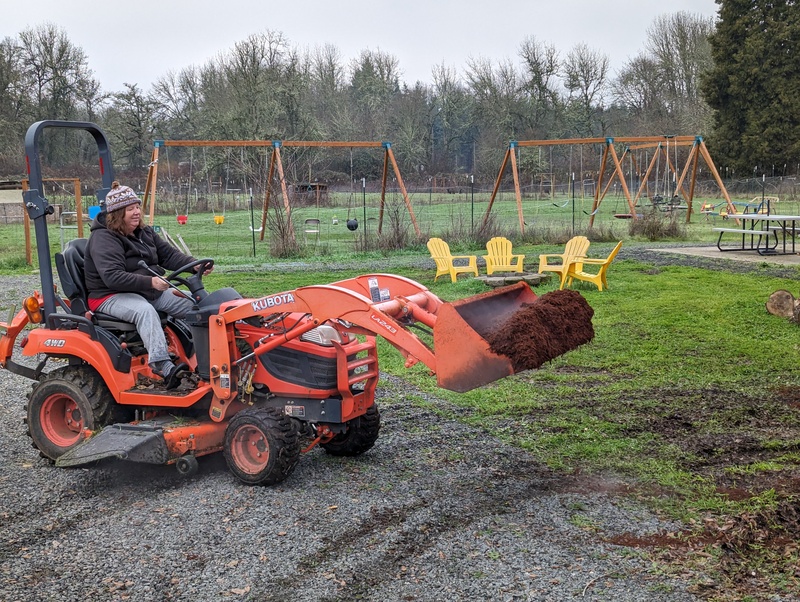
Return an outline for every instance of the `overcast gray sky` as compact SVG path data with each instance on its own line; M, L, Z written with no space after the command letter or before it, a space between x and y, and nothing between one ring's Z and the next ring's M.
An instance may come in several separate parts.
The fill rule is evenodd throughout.
M295 47L310 48L330 42L338 47L346 63L365 48L387 52L397 57L405 82L412 84L417 80L430 83L432 66L444 64L462 72L469 58L485 57L495 61L509 58L517 62L517 52L524 38L532 35L539 41L552 43L564 55L579 42L608 54L614 71L643 49L647 30L657 16L683 11L710 17L716 16L717 7L714 0L489 0L129 0L9 0L3 3L0 37L16 37L22 30L49 22L64 28L73 44L81 47L88 56L89 64L105 91L120 91L125 83L137 83L144 91L161 75L193 65L201 65L250 35L268 30L281 31Z

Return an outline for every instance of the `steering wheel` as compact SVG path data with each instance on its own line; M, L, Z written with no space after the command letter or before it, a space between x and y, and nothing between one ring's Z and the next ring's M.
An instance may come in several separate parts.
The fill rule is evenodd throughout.
M203 258L191 262L175 270L163 278L171 282L176 282L187 287L195 301L201 300L204 296L205 288L202 282L203 274L214 266L214 260L210 258ZM186 278L180 275L191 271L192 275Z

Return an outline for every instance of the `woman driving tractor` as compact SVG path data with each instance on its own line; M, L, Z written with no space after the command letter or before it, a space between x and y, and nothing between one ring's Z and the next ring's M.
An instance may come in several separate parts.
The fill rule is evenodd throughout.
M149 366L155 374L162 377L167 388L172 389L179 385L183 374L189 367L184 363L175 365L171 359L158 310L180 319L191 310L193 303L189 298L175 294L166 280L152 274L164 274L194 261L193 257L182 253L168 244L149 226L143 224L141 217L141 201L131 188L114 181L105 199L105 210L99 214L92 223L85 263L85 279L89 295L88 308L135 324L148 353Z

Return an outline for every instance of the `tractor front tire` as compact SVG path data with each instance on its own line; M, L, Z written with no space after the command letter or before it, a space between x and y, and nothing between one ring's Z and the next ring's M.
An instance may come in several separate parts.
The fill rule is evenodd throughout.
M328 454L339 456L357 456L367 451L373 447L378 437L380 428L380 416L377 404L372 404L363 415L348 422L348 428L346 432L335 436L332 440L320 445Z
M76 368L67 366L46 374L34 385L28 396L28 402L25 408L26 412L27 433L42 456L54 461L82 441L84 429L96 430L111 423L116 402L100 376L93 368L85 366Z
M223 450L228 467L235 476L245 483L253 485L272 485L282 482L292 473L299 460L300 454L300 444L297 430L293 421L276 408L252 408L238 412L231 420L226 429Z

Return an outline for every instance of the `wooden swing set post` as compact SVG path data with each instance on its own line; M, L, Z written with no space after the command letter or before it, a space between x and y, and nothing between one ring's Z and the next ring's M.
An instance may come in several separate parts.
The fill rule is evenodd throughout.
M628 202L631 213L635 214L635 208L633 204L624 174L624 170L622 165L622 161L618 156L612 139L610 138L608 143L610 147L611 155L615 166L615 170L614 174L618 177L624 195ZM623 155L627 152L627 147Z
M517 208L519 225L521 234L524 234L525 223L524 220L524 213L522 207L521 191L519 181L519 176L516 158L516 150L519 144L518 141L510 141L505 154L492 191L487 208L484 214L482 222L482 227L486 226L492 207L500 186L507 165L511 162L512 174L515 190L515 197Z
M288 227L292 242L295 242L295 237L294 228L291 219L291 212L288 191L286 185L284 172L280 154L280 140L273 142L273 156L276 160L278 175L284 202L284 207L288 222ZM268 208L267 202L265 196L265 203L263 209L262 221L265 221ZM264 235L263 224L261 235L262 241ZM269 182L267 188L270 189Z
M382 171L381 184L381 191L379 211L378 233L382 233L382 226L384 214L386 190L388 175L388 153L385 153ZM364 194L365 192L365 183L364 185Z
M698 142L698 150L705 160L707 165L719 187L726 201L729 214L735 214L736 210L731 200L728 192L704 142L701 136L697 136L696 138Z
M379 218L378 233L382 233L382 226L385 201L386 182L388 162L391 162L399 186L408 212L412 222L417 237L422 236L412 207L398 166L392 150L390 142L383 142L382 145L385 150L384 158L383 181Z
M630 194L624 175L624 170L622 164L628 154L638 174L638 166L631 151L632 147L627 144L621 156L617 158L616 152L613 146L613 138L611 144L606 149L603 160L601 163L601 174L602 174L605 168L605 162L608 154L610 154L615 165L615 169L599 196L595 192L595 201L593 205L590 225L593 225L594 211L600 204L607 194L610 187L617 178L620 180L623 192L629 205L630 215L632 219L636 219L634 216L636 207L641 193L642 187L647 185L646 175L635 197L632 200ZM601 176L598 181L600 182Z
M696 143L692 148L690 155L692 170L690 182L689 196L687 202L688 207L687 212L686 223L689 223L693 210L693 199L695 191L699 159L698 147ZM687 173L689 165L689 159L688 159L684 170L684 174Z
M634 154L632 151L635 148L627 144L623 153L620 159L620 164L622 164L627 156L631 162L635 173L639 174L639 167ZM647 178L645 178L636 193L632 200L632 206L634 210L638 204L642 189L647 187Z
M601 202L603 198L601 191L602 184L607 162L610 145L606 144L601 158L601 162L594 194L592 207L589 220L589 228L593 227L594 223L594 218ZM638 219L634 211L631 217L633 219Z
M596 208L600 205L615 177L619 179L623 193L628 203L631 217L634 220L638 218L624 175L622 163L616 152L613 138L606 138L606 151L604 155L603 165L599 179L602 175L604 169L607 155L610 155L614 166L614 170L606 185L601 195L598 196L600 179L598 180L598 184L595 201L593 204L592 212L589 223L590 227L593 226ZM627 147L623 154L623 158L628 151Z
M676 185L676 189L683 191L683 183L691 167L692 169L692 175L689 181L689 188L688 195L684 194L687 204L686 224L690 222L692 211L692 204L696 180L698 152L697 151L697 142L692 144L692 148L687 158L684 168L678 178Z
M154 224L155 207L156 187L156 183L158 171L159 149L164 143L164 141L156 140L154 146L151 156L151 161L148 167L148 172L146 181L142 208L143 212L149 209L148 224L151 228Z
M637 205L643 191L647 190L649 196L649 176L657 162L659 155L659 149L653 155L634 199L634 205ZM631 147L633 149L648 148L652 148L652 145L642 145ZM661 144L659 141L658 148L660 149Z
M512 174L515 188L515 197L517 208L519 226L521 235L524 235L524 226L525 226L522 207L521 191L519 181L519 175L516 156L516 152L510 149L510 154L509 156L512 170Z
M267 213L270 201L271 193L271 183L273 180L275 170L276 156L280 161L280 156L275 145L277 142L273 140L273 148L274 150L270 158L270 162L268 170L267 183L265 194L264 204L262 208L262 214L260 228L260 241L263 241L265 236L265 229L267 217Z
M154 149L148 171L147 182L143 204L150 209L150 225L153 225L155 209L155 196L159 148L172 146L177 147L260 147L273 146L273 152L270 162L268 182L271 182L276 168L281 182L285 210L291 225L291 215L288 191L286 185L279 147L306 147L385 148L384 173L382 184L379 229L379 233L382 228L382 219L384 210L388 168L390 162L417 236L421 234L404 182L389 142L355 141L290 141L226 140L217 141L209 140L157 140L154 144ZM268 184L262 209L262 219L261 240L264 236L264 231L270 196L270 188ZM294 228L291 226L292 236L294 237Z
M486 226L494 201L499 190L504 173L509 160L509 156L513 154L513 150L516 146L516 141L511 141L505 152L497 177L496 177L492 192L482 221L482 227Z

